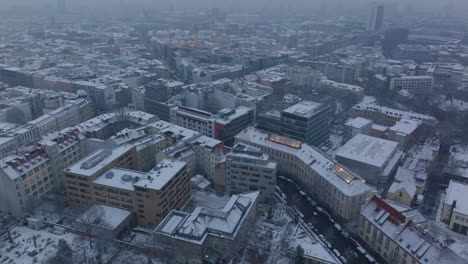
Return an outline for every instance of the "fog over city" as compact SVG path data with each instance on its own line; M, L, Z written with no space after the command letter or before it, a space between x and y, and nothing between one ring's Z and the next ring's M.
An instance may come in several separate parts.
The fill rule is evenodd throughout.
M468 264L468 0L0 0L0 264L374 264Z

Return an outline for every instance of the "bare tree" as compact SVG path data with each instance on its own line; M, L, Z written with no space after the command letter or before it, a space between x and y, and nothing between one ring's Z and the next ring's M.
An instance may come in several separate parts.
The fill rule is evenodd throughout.
M102 207L98 206L93 206L88 210L77 220L78 228L87 235L88 240L90 249L93 249L93 245L92 241L93 231L97 230L97 225L101 222L101 218L104 214L104 210Z

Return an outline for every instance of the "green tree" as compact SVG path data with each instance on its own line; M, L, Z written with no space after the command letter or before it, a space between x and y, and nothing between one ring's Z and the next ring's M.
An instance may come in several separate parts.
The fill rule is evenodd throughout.
M296 264L305 264L304 250L299 244L296 248L296 254L294 262Z
M73 262L73 252L72 250L68 244L64 239L60 239L58 245L56 255L48 259L45 263L48 264L72 264Z

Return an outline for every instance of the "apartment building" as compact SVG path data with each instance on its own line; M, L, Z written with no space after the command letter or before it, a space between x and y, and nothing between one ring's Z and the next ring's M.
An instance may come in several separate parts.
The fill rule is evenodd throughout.
M54 185L54 178L51 174L51 161L43 149L34 144L27 147L20 155L14 155L8 156L0 161L0 201L0 211L11 214L15 216L19 216L33 207L35 202L41 200L39 199L53 189Z
M190 186L189 177L185 162L169 160L163 160L148 172L140 172L132 170L136 165L134 148L130 146L124 146L111 150L101 150L95 153L66 169L66 189L69 202L72 207L84 209L95 204L101 204L120 208L135 213L138 225L151 226L157 225L168 212L173 209L179 209L190 199Z
M227 154L223 164L217 164L218 168L225 171L220 171L218 176L215 180L215 185L219 186L223 186L227 194L235 194L252 191L259 191L260 195L259 200L262 202L271 202L274 198L275 187L276 185L277 163L270 160L268 155L264 153L261 149L244 144L237 144L232 148L231 152Z
M414 209L410 209L394 204L389 203L375 196L363 207L361 214L358 234L363 241L388 263L405 264L464 264L468 263L468 261L464 259L448 248L446 243L441 241L434 235L427 231L427 221Z
M451 180L448 187L446 192L447 194L444 201L441 214L441 220L447 224L450 229L461 234L468 235L468 205L467 207L468 198L466 198L466 193L468 193L468 184Z
M82 140L83 136L79 134L77 130L70 129L57 132L48 135L37 142L32 142L18 149L12 154L0 160L0 199L6 203L0 203L0 211L18 216L26 212L39 202L44 195L63 186L63 168L77 161L83 156L84 148Z
M259 192L251 192L232 196L228 199L211 198L218 200L215 204L223 206L220 208L212 208L208 206L198 206L191 212L185 212L173 210L165 217L161 223L154 231L154 238L171 252L178 252L174 259L174 263L191 263L195 264L210 263L221 263L228 262L237 254L238 250L244 247L250 231L254 226L257 215L258 200Z
M375 189L366 183L363 179L326 156L314 148L302 142L249 127L236 136L236 143L244 143L261 149L264 153L268 154L270 159L277 162L277 168L278 174L292 178L317 200L344 219L355 219L359 217L360 209L367 199L371 196Z

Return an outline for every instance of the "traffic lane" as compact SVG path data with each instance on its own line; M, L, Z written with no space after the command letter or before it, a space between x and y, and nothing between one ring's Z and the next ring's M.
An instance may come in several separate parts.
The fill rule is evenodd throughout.
M358 251L356 243L350 238L348 234L344 233L336 228L337 227L341 229L339 225L335 227L335 222L325 210L317 205L314 201L309 201L306 194L300 190L296 184L290 181L279 178L277 182L280 189L286 196L286 201L290 206L295 207L304 215L304 220L307 222L312 224L317 233L322 235L331 245L332 249L337 249L346 259L348 263L364 264L371 263L364 254Z

